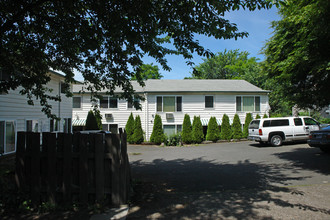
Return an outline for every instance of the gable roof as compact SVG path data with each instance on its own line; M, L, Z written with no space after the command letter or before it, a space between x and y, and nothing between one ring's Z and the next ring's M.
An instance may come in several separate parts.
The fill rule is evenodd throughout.
M176 80L170 79L150 79L145 82L145 86L143 87L140 86L137 81L132 81L133 88L137 93L141 92L156 93L167 93L188 92L192 93L197 92L232 92L247 93L251 92L256 93L267 93L271 91L261 89L244 80L228 80L206 79L204 80L194 79ZM74 93L78 93L83 87L83 85L74 85L73 90ZM115 92L121 92L121 88L117 88ZM106 92L105 90L100 92Z

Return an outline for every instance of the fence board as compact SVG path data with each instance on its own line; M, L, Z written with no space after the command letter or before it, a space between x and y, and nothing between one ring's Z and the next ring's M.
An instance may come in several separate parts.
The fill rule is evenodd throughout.
M42 148L40 152L40 133L18 132L17 137L16 168L16 185L21 190L27 190L27 193L31 195L31 201L36 205L45 200L53 204L65 204L74 201L83 204L93 201L101 201L106 198L110 198L111 203L116 206L123 204L127 202L130 179L130 172L127 154L126 134L84 134L42 133Z

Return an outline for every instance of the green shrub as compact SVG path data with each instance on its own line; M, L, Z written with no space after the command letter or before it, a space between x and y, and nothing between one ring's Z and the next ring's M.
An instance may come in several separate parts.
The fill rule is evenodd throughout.
M235 114L232 126L232 138L235 139L241 139L243 137L242 128L239 116L237 115L239 114Z
M181 134L174 134L170 135L167 141L166 145L169 146L180 146L181 144Z
M93 110L94 115L96 119L99 130L102 130L102 116L100 112L100 111L96 105Z
M243 131L243 137L246 138L248 137L248 128L251 121L253 120L252 115L251 113L246 113L245 121Z
M256 116L256 119L260 119L261 117L258 113Z
M128 119L126 124L125 129L127 136L127 142L132 143L134 142L133 138L134 130L134 125L135 123L134 118L132 113L131 113Z
M187 143L185 144L190 144L192 141L192 128L190 118L191 117L187 114L185 114L183 123L182 128L182 132L181 136L182 138L182 142Z
M137 144L139 144L143 142L144 140L143 132L141 122L139 114L138 116L137 114L134 125L133 142Z
M86 124L85 129L88 130L99 130L98 124L95 116L92 110L91 109L88 113L86 121Z
M215 117L211 117L209 121L207 131L206 140L215 142L219 139L220 135L219 134L220 132L218 127L217 122Z
M204 136L202 124L200 118L201 117L194 116L194 118L192 128L192 142L195 143L200 143L204 140Z
M150 141L156 144L160 144L164 142L166 139L163 131L163 127L161 117L158 115L156 115L154 121L153 130L150 139Z
M268 118L268 116L269 115L265 114L264 113L263 118Z
M231 132L230 121L229 123L229 118L225 113L222 118L221 130L220 134L220 138L223 140L230 140L232 136Z

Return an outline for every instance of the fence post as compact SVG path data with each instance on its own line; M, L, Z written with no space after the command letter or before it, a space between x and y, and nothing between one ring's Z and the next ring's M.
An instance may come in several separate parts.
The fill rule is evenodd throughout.
M27 133L27 150L31 151L30 152L31 164L31 200L34 205L38 205L40 202L40 133Z
M96 201L99 201L103 199L104 197L104 178L105 180L104 174L105 176L104 169L104 164L105 156L104 158L105 151L103 142L104 136L104 134L95 134L95 195Z
M17 132L17 147L16 151L15 172L15 176L16 184L19 190L21 190L26 186L25 181L25 177L24 173L25 169L24 157L25 153L25 145L26 133L24 132Z
M119 154L120 150L120 142L119 135L113 134L111 134L112 142L111 151L113 158L111 165L112 177L112 193L111 191L112 204L116 206L123 204L120 193L121 188L120 187L120 158Z
M79 165L79 175L80 195L80 202L83 204L87 204L88 200L88 153L88 149L91 141L90 134L81 134L80 137L80 141L79 148L80 152Z

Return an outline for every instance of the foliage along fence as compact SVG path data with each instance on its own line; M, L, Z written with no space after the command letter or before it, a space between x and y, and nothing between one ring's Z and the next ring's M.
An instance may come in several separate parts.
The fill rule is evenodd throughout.
M40 144L40 133L22 132L18 132L17 139L16 166L16 182L18 189L29 194L33 205L38 205L42 202L48 202L52 204L70 204L75 203L84 205L97 202L103 202L110 203L115 206L127 203L130 189L130 170L127 151L126 133L116 134L104 134L100 133L88 134L74 133L76 134L60 133L42 133L42 144Z

